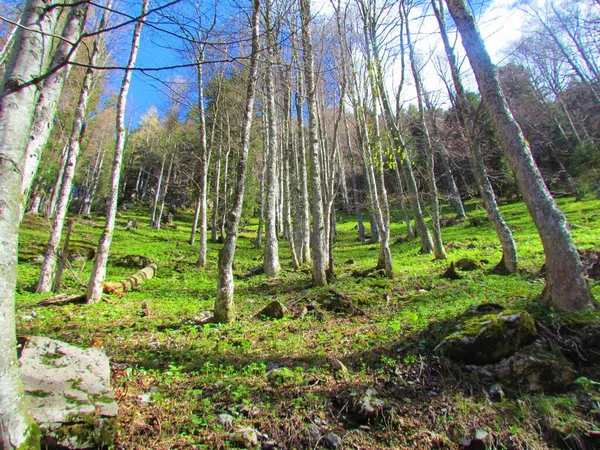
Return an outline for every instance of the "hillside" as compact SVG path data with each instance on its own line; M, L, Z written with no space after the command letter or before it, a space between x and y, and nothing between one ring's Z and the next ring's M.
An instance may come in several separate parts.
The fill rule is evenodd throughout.
M216 288L217 261L220 244L209 243L207 268L196 267L197 247L188 244L192 211L175 212L173 225L157 231L149 227L147 209L122 211L111 250L108 278L116 281L138 269L116 265L127 255L141 255L158 264L157 276L143 283L139 290L120 296L108 296L98 304L41 305L46 295L29 293L37 278L50 223L41 217L27 216L21 229L17 308L18 334L50 336L82 347L103 346L111 361L112 382L120 407L116 449L232 448L247 443L238 431L246 426L257 432L262 448L314 448L338 445L334 432L343 442L339 448L358 449L437 448L599 448L600 442L600 354L585 342L598 320L598 313L565 317L550 311L538 298L545 282L539 272L544 259L540 241L522 203L505 204L501 210L515 233L520 259L520 273L509 276L490 273L501 256L495 235L482 210L468 202L469 215L482 220L481 226L472 226L468 220L442 229L449 260L435 262L430 255L419 254L419 240L397 241L392 247L396 275L391 281L373 272L379 245L357 242L354 219L340 214L334 255L336 264L335 280L327 287L311 287L309 266L293 272L284 240L279 239L282 269L279 277L252 276L252 269L261 265L263 251L254 248L256 222L246 223L239 239L235 265L235 297L238 319L232 326L210 323ZM497 382L486 376L485 371L450 360L434 350L465 314L483 304L494 304L495 310L526 310L535 317L538 341L564 353L572 362L578 380L561 393L530 392L521 386L501 385L502 396L491 387ZM71 266L65 271L63 292L83 293L91 265L88 259L101 231L103 221L77 218L71 238ZM561 200L579 250L598 250L600 231L600 200ZM466 257L482 264L482 269L458 272L460 280L441 277L451 263ZM284 319L265 319L255 314L274 299L284 303L290 310ZM392 226L393 240L403 235L404 228L396 221ZM128 219L138 219L140 228L129 231L124 228ZM600 299L600 282L591 280L593 294ZM365 394L373 409L365 413Z

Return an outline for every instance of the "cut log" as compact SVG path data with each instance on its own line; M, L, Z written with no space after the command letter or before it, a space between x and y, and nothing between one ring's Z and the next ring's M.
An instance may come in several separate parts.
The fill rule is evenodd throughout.
M103 282L103 291L106 293L115 294L119 295L132 290L136 289L146 280L153 278L156 274L157 268L156 264L151 264L127 278L116 282Z

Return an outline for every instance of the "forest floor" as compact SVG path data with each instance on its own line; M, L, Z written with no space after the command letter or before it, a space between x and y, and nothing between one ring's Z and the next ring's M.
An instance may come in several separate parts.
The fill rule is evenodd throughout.
M235 266L235 297L238 319L232 326L206 323L214 305L219 244L209 243L207 268L197 268L197 245L188 245L192 212L176 213L174 224L157 231L149 227L147 209L123 210L115 235L108 271L110 280L119 280L137 270L115 265L125 255L143 255L159 265L156 277L143 283L139 290L92 305L78 304L42 306L45 295L32 294L49 233L48 219L27 216L21 228L19 274L17 289L17 325L19 334L48 336L84 347L102 345L111 361L113 386L120 408L117 449L235 448L231 428L250 427L281 449L313 449L327 444L326 434L337 433L347 449L457 448L479 428L489 434L489 448L597 448L600 431L600 361L575 361L579 379L567 392L554 394L528 393L504 387L505 397L493 401L488 390L494 382L433 351L461 314L483 303L494 303L510 309L525 309L535 317L539 329L562 331L579 322L599 322L597 313L569 317L550 311L539 299L544 283L539 273L544 258L540 241L522 202L502 205L502 211L516 237L521 269L517 275L506 276L489 273L502 256L491 224L484 220L480 226L471 226L468 220L442 230L449 258L443 262L419 253L419 240L400 241L392 246L395 274L393 281L367 272L376 265L378 244L358 243L354 217L342 216L335 245L335 280L326 288L311 287L309 266L293 272L286 241L280 240L281 274L274 279L246 274L262 263L262 251L254 248L256 221L245 224L238 243ZM561 199L559 204L568 217L578 248L600 250L600 200ZM88 255L95 248L103 221L77 218L71 238L72 254ZM79 257L65 273L63 292L83 293L92 263ZM354 406L370 387L384 403L376 417L366 421L356 417ZM461 273L462 279L450 280L441 276L451 262L467 257L483 262L484 269ZM262 307L276 299L289 306L291 314L282 320L265 320L255 315ZM405 227L397 221L392 228L393 240L406 234ZM339 359L349 370L333 372L329 361ZM140 228L128 232L124 227L128 219L140 220ZM469 216L484 219L484 212L469 203ZM331 300L342 296L346 307L330 310ZM595 297L600 300L600 281L590 280ZM307 305L310 310L303 318L294 315Z

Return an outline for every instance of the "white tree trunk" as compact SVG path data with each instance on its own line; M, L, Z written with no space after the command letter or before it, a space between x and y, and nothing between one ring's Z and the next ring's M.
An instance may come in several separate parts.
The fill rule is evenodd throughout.
M463 140L467 143L469 149L478 187L482 198L483 204L488 216L492 222L503 249L503 255L501 261L496 267L499 271L506 271L513 274L517 271L518 261L516 246L511 230L506 223L499 210L494 192L486 171L483 158L480 149L479 140L474 131L468 124L465 95L455 54L447 34L443 11L443 3L439 0L432 0L432 5L440 30L456 93L456 108L459 122L461 126Z
M17 274L17 257L18 229L20 218L20 196L25 153L37 97L36 84L25 84L40 75L46 64L40 60L45 45L50 45L49 37L39 33L51 31L55 17L56 8L46 10L51 1L37 0L27 0L20 22L23 27L17 30L12 49L0 86L0 205L0 261L0 356L0 450L11 450L21 448L29 444L33 448L39 445L39 431L29 412L19 372L16 349L15 308L15 293Z
M85 23L90 3L83 2L77 5L71 6L69 14L62 32L62 38L58 43L49 66L51 70L63 64L64 65L44 80L39 93L40 97L35 112L26 154L21 192L23 205L26 204L30 188L38 168L41 156L50 136L53 127L55 115L65 82L69 74L71 65L65 64L66 60L74 60L79 46L71 44L78 41Z
M150 225L154 228L156 228L156 222L158 207L162 190L162 183L166 161L167 154L164 152L163 156L159 175L157 179L154 198Z
M473 19L463 0L447 0L448 5L461 36L463 44L475 75L484 104L497 134L498 139L514 173L525 203L539 232L546 256L547 282L545 294L553 307L566 312L593 309L596 305L583 274L579 257L564 215L560 210L548 191L544 183L520 128L512 116L502 92L496 71Z
M253 11L251 24L252 32L252 47L250 59L247 90L242 135L234 197L232 206L227 223L227 233L224 244L219 256L218 279L218 285L214 311L215 321L229 323L235 321L235 311L233 299L234 286L233 273L233 261L235 253L239 223L241 217L245 187L249 146L254 103L255 88L258 76L259 24L260 0L253 0Z
M94 41L89 61L90 65L85 73L77 106L72 130L69 138L67 158L62 178L62 182L55 213L51 232L42 266L39 280L36 286L36 293L51 292L54 283L58 249L61 239L69 204L75 171L80 151L80 146L85 130L85 120L95 71L92 67L96 64L99 51L99 36ZM99 26L99 31L107 27L109 9L105 9Z
M310 10L310 0L299 0L302 23L302 36L305 82L308 111L309 147L311 163L312 197L311 201L313 221L312 246L312 255L313 259L312 272L313 283L318 286L327 286L326 270L327 258L323 204L323 197L321 181L321 166L318 136L317 109L315 86L312 39L310 27L312 17Z
M135 65L140 42L141 33L148 7L149 0L143 0L140 20L136 24L133 34L131 49L127 67L122 82L117 104L116 127L116 141L106 214L105 226L97 248L96 257L87 290L87 303L97 303L101 298L103 290L103 283L106 277L106 268L115 225L118 203L120 176L125 143L125 108L132 75L132 69Z
M279 181L276 168L278 159L277 112L275 104L275 95L273 65L276 57L275 40L271 25L271 0L265 0L265 7L267 59L265 63L265 78L266 114L268 138L268 155L266 161L266 175L265 242L263 268L265 275L269 277L276 277L280 269L278 250L277 218Z
M198 257L197 266L202 267L206 266L207 244L207 194L208 162L204 103L203 78L202 66L204 59L204 47L198 49L199 53L197 57L197 65L198 103L199 125L200 142L199 155L199 204L200 208L199 227L199 234L198 238L199 242Z

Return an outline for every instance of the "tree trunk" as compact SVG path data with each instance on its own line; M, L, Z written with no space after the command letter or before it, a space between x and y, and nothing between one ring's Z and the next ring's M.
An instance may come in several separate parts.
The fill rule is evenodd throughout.
M465 95L455 55L447 34L443 13L443 3L439 0L432 0L432 4L436 18L438 22L456 93L456 108L462 136L469 149L477 183L482 198L483 204L488 216L492 222L503 249L503 255L501 261L496 267L501 271L512 273L517 272L518 260L516 245L511 231L500 213L492 186L486 172L483 158L481 154L478 137L474 133L473 127L468 126Z
M463 0L448 0L448 5L461 36L463 44L475 75L484 104L497 134L498 139L514 173L525 203L538 230L546 254L547 284L545 290L545 296L556 309L568 312L593 309L596 305L582 271L580 259L564 216L546 188L519 126L513 118L509 110L500 86L496 71L473 19Z
M312 273L313 283L318 286L327 286L326 272L327 258L324 223L323 198L321 180L321 167L318 137L317 108L315 88L312 40L310 26L312 17L310 10L310 0L299 0L302 23L302 35L305 79L308 113L309 144L312 167L311 179L312 183L312 211L313 219L312 252L313 260Z
M265 16L267 56L265 67L266 113L268 140L268 155L266 161L266 186L265 193L266 197L265 244L263 266L264 273L268 277L276 277L280 269L278 253L277 214L277 193L279 182L276 172L278 157L277 122L277 113L275 104L274 79L272 66L275 60L275 48L276 44L271 25L271 0L265 0Z
M446 253L443 244L441 233L438 194L435 172L434 161L434 151L431 142L429 130L425 118L424 98L426 94L423 89L422 82L419 71L416 64L416 59L409 26L408 25L408 14L403 4L404 17L406 25L406 31L407 43L413 76L417 95L418 113L419 120L422 133L422 146L425 156L429 188L431 197L433 236L433 247L435 259L446 259Z
M149 0L142 0L141 18L136 24L134 29L130 53L127 68L123 77L117 105L116 126L117 133L113 163L106 214L105 226L97 248L96 256L87 291L87 303L97 303L101 298L104 281L106 277L106 268L115 225L118 202L121 168L125 144L125 112L127 97L131 81L132 71L137 57L142 29L148 8Z
M156 228L156 220L159 202L161 194L162 186L162 181L165 167L166 163L166 159L167 155L166 156L166 152L163 156L161 164L160 172L157 180L155 193L152 211L151 216L151 220L150 225L154 228Z
M247 163L254 102L255 88L258 76L259 26L260 0L253 0L253 11L251 24L252 34L252 47L250 59L246 99L240 151L237 172L237 177L233 202L227 223L227 233L224 244L219 256L218 271L218 285L214 313L215 321L229 323L235 321L235 312L233 300L234 285L232 265L235 253L239 223L241 217L245 187L247 168Z
M56 9L46 9L51 2L42 0L26 0L20 22L23 27L17 30L9 59L0 86L0 205L0 239L2 243L0 249L0 343L0 450L12 450L26 447L39 448L39 431L29 412L19 371L16 348L15 307L15 294L17 275L17 257L18 229L20 218L20 198L24 157L36 103L37 89L36 84L25 84L40 75L45 65L40 60L44 47L50 45L48 36L39 32L51 33Z
M297 81L295 100L297 127L297 165L298 169L297 173L300 191L298 208L300 209L300 219L299 223L300 233L300 238L297 245L301 262L305 264L311 262L312 258L311 252L310 231L310 212L308 188L308 178L306 156L306 151L302 103L303 95L303 80L302 73L299 69L296 75Z
M91 207L97 188L100 177L104 159L106 148L105 146L101 144L101 147L98 151L96 162L95 162L89 185L85 191L80 214L84 215L88 215L91 211Z
M197 266L202 267L206 266L207 244L207 195L208 161L205 116L204 105L203 74L202 65L204 61L204 47L202 46L198 49L197 64L198 102L199 126L200 141L199 164L199 198L200 206L199 229L199 245Z
M162 193L161 192L160 206L159 213L154 227L156 230L160 230L162 223L162 218L164 210L165 202L171 178L174 158L174 152L171 156L171 158L167 172L167 174Z
M99 51L99 38L95 38L89 61L90 65L85 73L75 114L75 118L68 145L68 154L64 171L51 233L41 271L40 278L36 287L36 293L51 292L54 281L56 267L58 247L61 239L68 208L76 166L80 151L80 147L86 126L85 120L95 71L92 67L96 64ZM108 21L108 13L109 9L105 9L99 26L99 30L105 29Z
M79 46L72 43L77 43L85 23L90 3L84 2L69 7L70 11L62 32L62 37L59 41L49 66L50 70L65 64L44 80L39 92L39 98L35 112L26 154L21 192L23 205L26 204L30 188L38 168L41 156L50 136L54 123L54 118L65 82L69 74L71 65L63 63L69 60L74 60Z
M218 241L217 236L217 229L219 210L220 179L222 152L222 148L220 143L219 145L216 160L215 172L213 182L213 191L212 214L211 237L211 242L215 243Z

